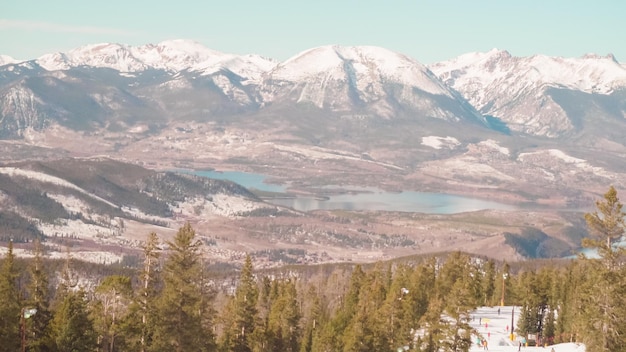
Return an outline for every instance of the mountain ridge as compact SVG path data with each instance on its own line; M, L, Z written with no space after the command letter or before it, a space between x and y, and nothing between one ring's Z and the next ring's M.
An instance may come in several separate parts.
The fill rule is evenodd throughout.
M206 169L247 171L266 175L289 187L289 196L314 195L322 199L329 195L372 189L450 193L531 206L513 214L495 211L487 215L503 225L513 216L517 226L534 226L536 213L547 222L538 229L575 245L568 237L569 221L558 211L584 208L610 184L624 190L626 146L626 89L600 82L610 76L589 74L594 70L580 70L583 79L545 85L527 61L549 62L548 67L572 67L566 59L516 59L507 52L475 53L464 58L463 70L433 70L408 56L382 48L327 46L310 49L280 63L259 57L224 54L184 41L145 46L135 55L131 47L120 45L91 46L75 52L76 57L88 56L84 62L61 53L40 62L46 65L59 64L62 69L50 71L35 60L0 65L0 149L5 168L26 160L55 160L47 168L60 164L59 157L78 158L65 180L75 185L70 176L93 156L103 156L151 170ZM420 214L297 214L289 210L276 220L277 209L263 205L245 205L235 196L218 192L211 198L188 199L167 205L169 212L160 218L180 223L192 219L207 233L218 232L237 256L246 248L259 248L259 239L267 236L266 248L274 248L277 243L310 245L340 243L332 258L346 258L346 248L358 249L362 258L370 255L366 249L410 252L463 245L480 249L482 236L495 243L503 226L472 232L477 214L463 214L446 218L468 217L465 223L440 227L436 215L426 227ZM186 192L184 187L200 188L176 176L153 176L148 188L133 188L123 194L110 187L109 179L92 178L93 186L78 187L92 194L92 187L104 187L98 196L109 201L129 199L106 208L112 218L126 216L141 205L149 209L161 187ZM51 203L69 224L82 203L106 207L72 188L55 185L27 194L34 207ZM41 183L41 176L32 183L8 168L0 172L9 190ZM119 175L133 174L133 167L103 163L102 173L120 170ZM585 60L617 69L614 59L589 56ZM244 246L237 239L245 222L249 239ZM361 216L379 218L373 235L370 221L361 221ZM597 91L585 91L578 88L594 87L591 79L598 79ZM473 81L472 72L478 72L489 81ZM554 234L547 230L556 222L561 224ZM98 221L108 226L109 219L86 219ZM157 210L167 206L157 199ZM109 232L113 242L118 232ZM32 210L22 209L20 217ZM403 241L410 235L414 242Z
M563 92L579 92L576 98L589 101L578 105L599 106L594 97L600 96L607 97L615 96L615 103L620 104L621 92L626 89L626 70L611 56L586 55L581 58L565 58L536 55L528 57L513 57L508 52L495 49L485 53L475 53L462 55L454 59L430 65L429 68L451 87L458 91L479 111L483 114L497 117L503 121L514 131L553 138L564 135L571 135L577 131L582 117L576 117L568 112L569 104L563 101L574 98L563 96ZM602 114L609 115L615 112L604 110ZM623 115L626 110L619 108ZM581 114L594 113L590 111ZM556 93L562 98L555 97Z

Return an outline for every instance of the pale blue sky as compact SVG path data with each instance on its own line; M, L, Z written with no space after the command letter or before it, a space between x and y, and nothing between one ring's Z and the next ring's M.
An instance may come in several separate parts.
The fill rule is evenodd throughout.
M425 64L453 58L461 54L474 51L487 51L493 48L505 49L517 56L544 54L552 56L578 57L590 52L602 55L613 53L620 62L626 62L626 1L534 0L433 0L429 1L393 0L381 1L359 0L226 0L218 1L104 0L100 1L78 0L20 0L1 2L0 7L0 53L19 59L33 59L47 53L69 50L83 45L106 42L140 45L171 39L193 39L214 50L238 54L258 54L280 60L284 60L306 49L327 44L380 46L406 54Z

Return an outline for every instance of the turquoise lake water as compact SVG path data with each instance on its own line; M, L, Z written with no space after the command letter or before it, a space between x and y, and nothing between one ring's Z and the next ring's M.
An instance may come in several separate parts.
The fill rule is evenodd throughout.
M363 193L333 195L324 200L313 197L304 197L268 199L267 202L278 205L287 206L299 211L307 211L323 209L330 210L340 209L345 210L374 210L415 212L435 214L451 214L488 209L503 210L515 210L514 206L496 202L448 194L406 191L402 192L387 192L379 190L370 190ZM259 174L231 171L222 172L214 171L192 171L196 175L206 177L233 181L249 189L273 192L286 192L286 186L266 183L267 176Z

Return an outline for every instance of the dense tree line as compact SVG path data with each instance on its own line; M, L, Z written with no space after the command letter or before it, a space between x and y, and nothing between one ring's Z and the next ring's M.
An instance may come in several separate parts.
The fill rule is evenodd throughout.
M614 245L624 234L624 212L613 187L597 203L597 212L586 214L587 224L596 237L586 239L584 245L597 252L598 259L581 258L561 264L513 270L507 265L457 252L401 264L378 263L370 267L355 265L348 270L320 268L320 274L305 281L294 272L260 274L255 272L252 257L248 256L233 284L225 286L207 271L203 262L202 245L189 223L182 227L171 242L162 242L155 233L150 233L145 243L141 268L130 275L113 274L102 277L93 289L86 289L68 261L54 290L43 266L41 246L37 245L34 259L30 260L24 274L17 265L11 244L0 269L0 351L72 351L298 351L393 351L405 347L413 351L467 351L472 343L471 311L479 306L516 305L522 311L515 332L542 344L570 341L585 342L588 351L615 351L626 345L626 306L621 302L626 292L623 261L624 251Z

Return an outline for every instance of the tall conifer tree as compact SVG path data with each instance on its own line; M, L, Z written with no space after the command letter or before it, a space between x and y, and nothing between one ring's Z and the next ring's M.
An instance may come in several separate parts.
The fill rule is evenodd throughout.
M102 349L109 352L118 351L122 351L126 349L126 337L130 332L125 325L129 317L129 307L132 302L132 289L130 277L118 275L112 275L104 278L95 290L94 294L95 298L94 311L94 323L100 335L99 343Z
M203 297L203 288L201 260L201 242L195 239L195 232L189 223L180 228L172 242L168 242L169 248L169 255L164 265L164 273L163 278L164 286L158 304L158 320L151 350L158 351L209 351L214 350L214 338L212 332L212 327L205 324L212 311Z
M95 349L97 345L97 337L89 313L85 291L81 288L77 289L71 271L71 265L72 259L68 248L66 263L62 275L62 280L57 289L55 300L56 300L56 306L50 326L51 338L57 351L64 352L69 352L90 351Z
M41 243L36 239L35 246L35 256L29 267L30 279L27 289L29 297L26 303L25 309L34 309L35 313L26 320L26 326L28 337L26 344L28 351L46 351L49 346L49 331L48 329L52 314L49 308L49 286L48 277L44 269L43 262L43 252Z
M222 349L235 352L245 352L252 351L253 340L255 336L259 336L255 331L257 323L258 314L257 310L258 288L254 278L252 260L248 254L245 260L234 296L230 301L224 317L224 334L222 344ZM265 342L260 341L261 347L265 348Z
M140 317L140 321L134 321L140 327L136 329L139 334L138 341L135 342L140 352L145 352L151 344L157 317L156 307L157 291L157 285L160 279L160 265L159 261L160 257L160 243L156 232L151 232L148 236L143 249L144 253L144 257L143 268L140 274L140 287L137 299L137 313Z
M68 352L91 351L95 349L97 345L96 334L93 327L93 322L89 316L85 292L82 290L66 292L60 305L55 312L52 323L53 338L56 344L56 349L61 352Z
M17 283L17 279L19 275L15 263L15 256L13 252L13 244L11 240L9 243L8 251L3 261L0 273L0 351L18 351L20 347L20 316L21 312L20 303L20 298Z
M604 200L596 202L597 211L585 214L585 219L588 226L597 239L583 239L583 246L597 250L600 257L599 261L591 260L587 263L589 272L592 272L584 286L585 292L583 299L583 322L587 327L581 332L588 352L605 351L616 351L626 346L626 308L622 301L626 295L626 269L623 264L626 252L623 247L614 248L613 244L624 235L626 226L626 214L622 211L623 206L618 197L615 189L612 185L604 196Z

